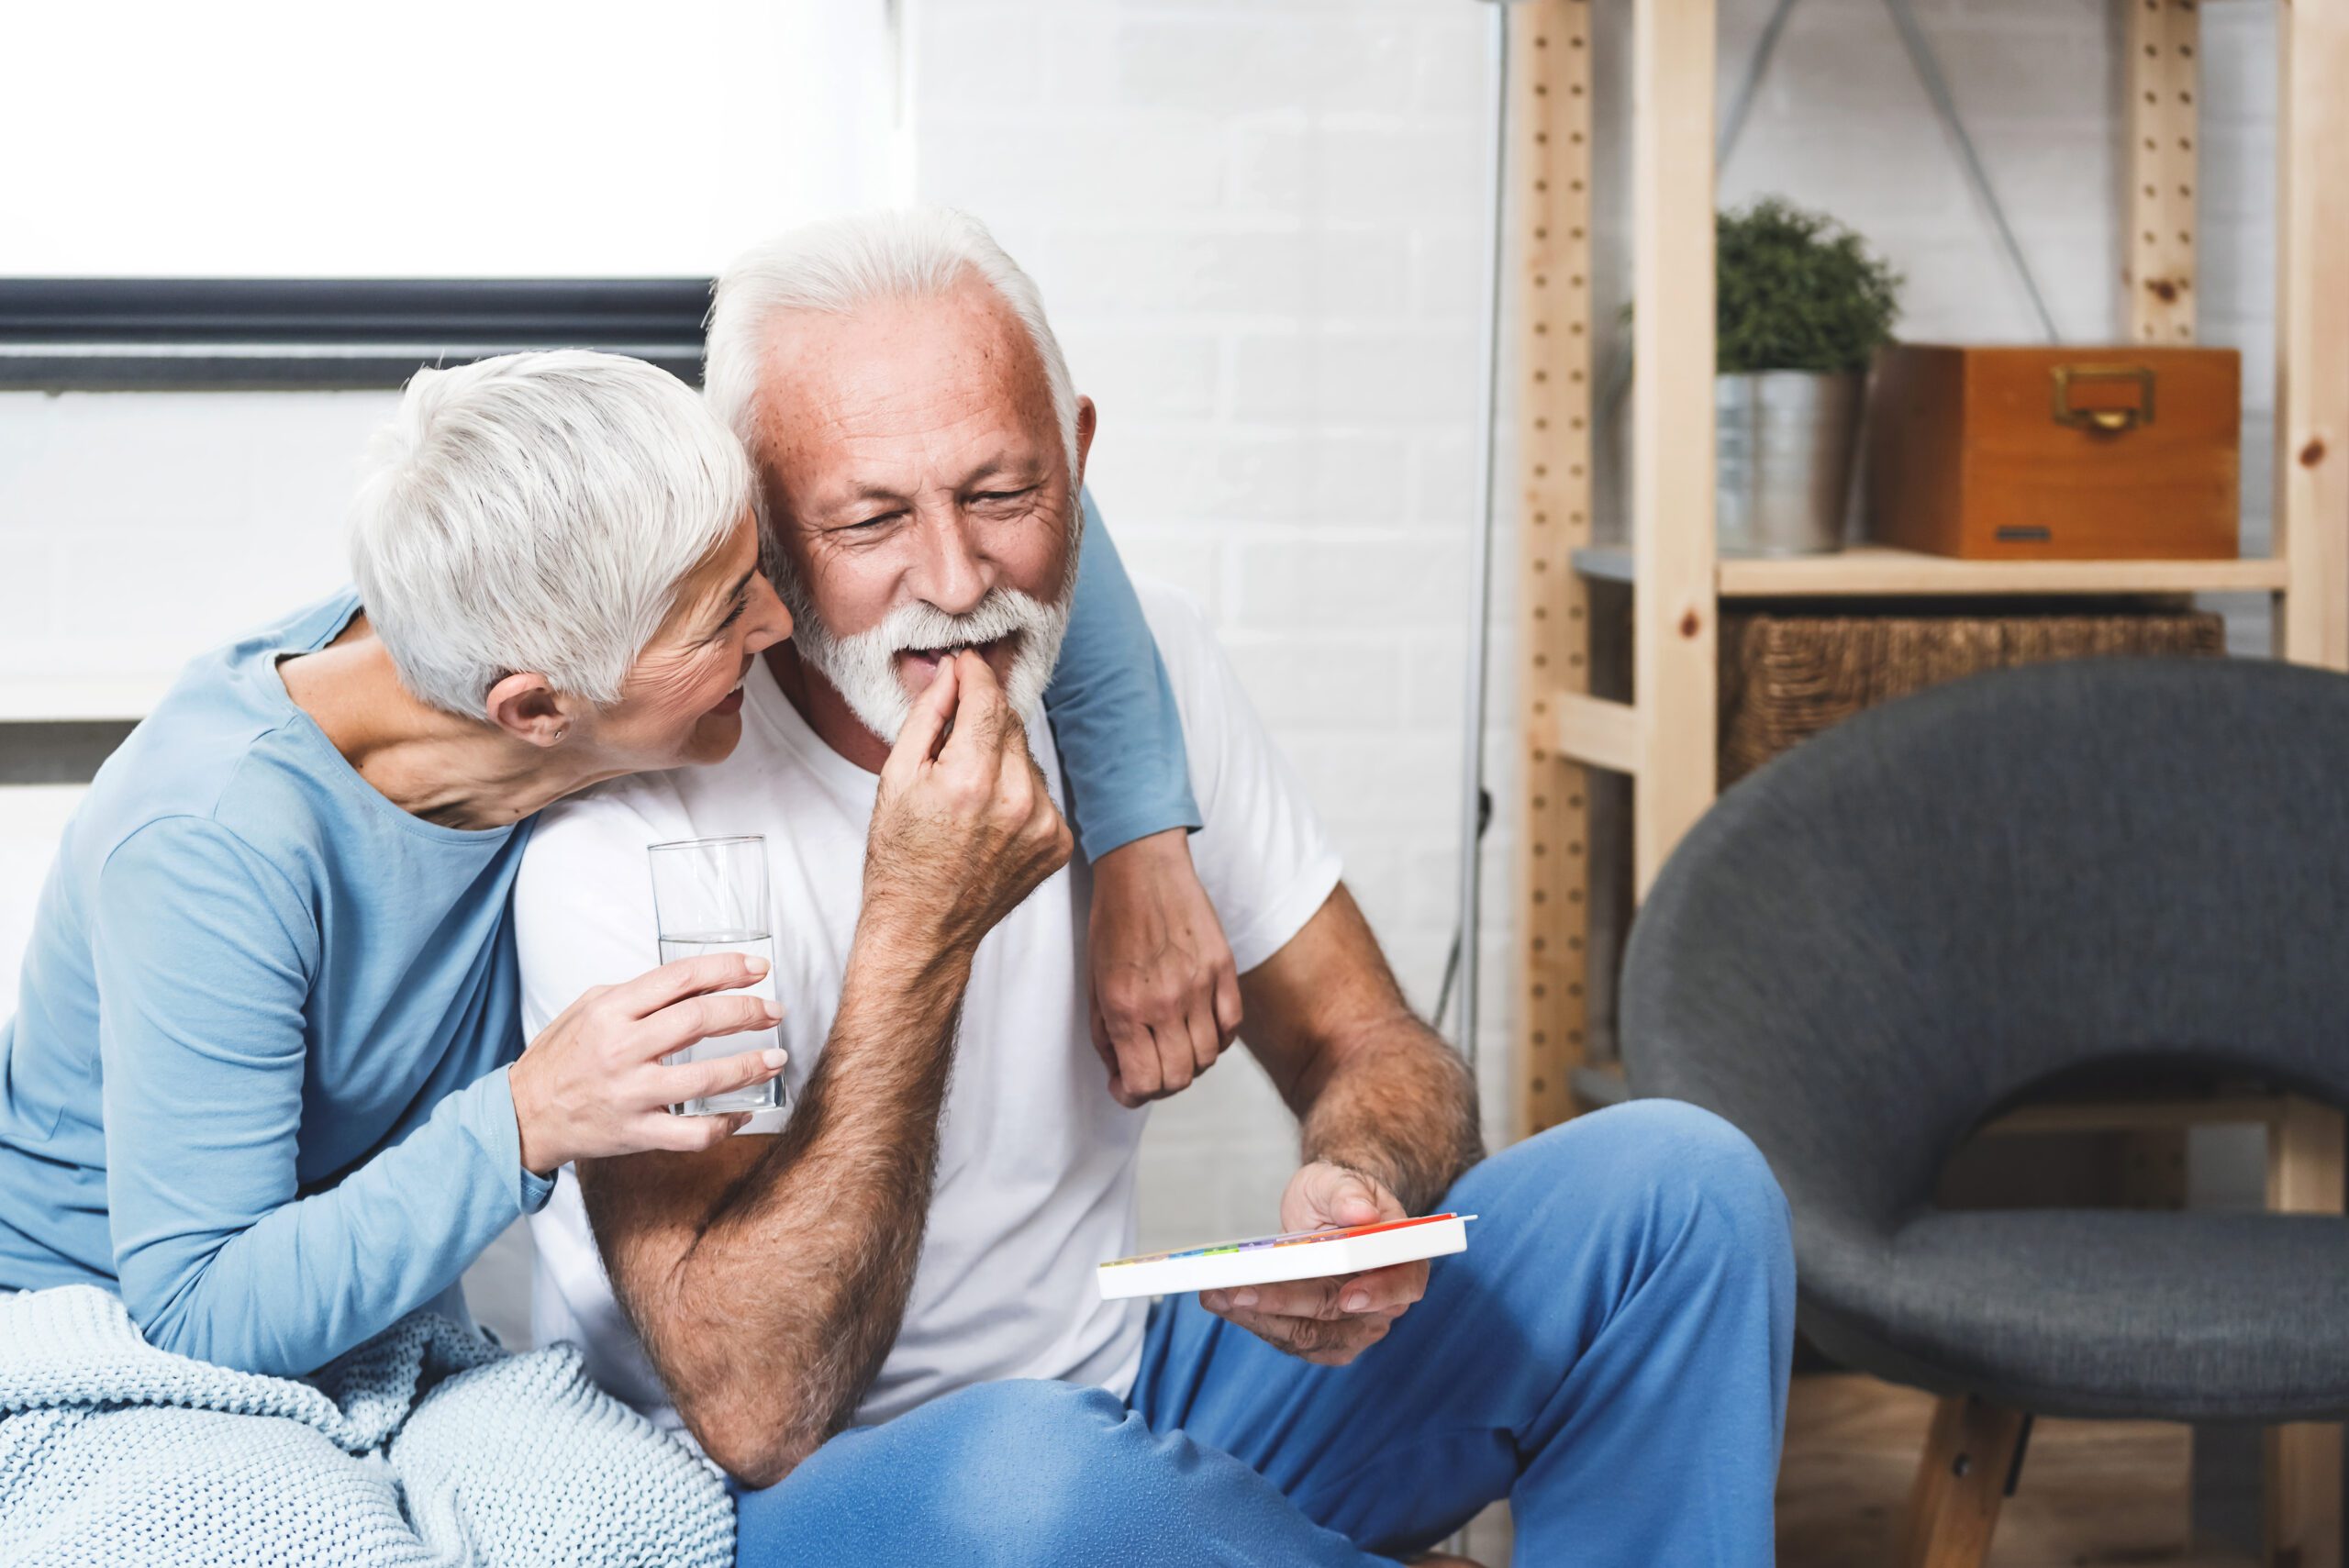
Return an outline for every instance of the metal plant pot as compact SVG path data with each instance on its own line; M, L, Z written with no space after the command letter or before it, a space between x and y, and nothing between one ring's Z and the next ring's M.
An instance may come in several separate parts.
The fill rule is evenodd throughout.
M1718 548L1723 554L1790 555L1838 550L1852 479L1864 383L1863 373L1765 372L1716 377Z

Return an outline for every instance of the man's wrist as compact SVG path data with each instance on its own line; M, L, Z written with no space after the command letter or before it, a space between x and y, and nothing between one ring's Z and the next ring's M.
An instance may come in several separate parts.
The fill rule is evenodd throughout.
M867 898L855 929L850 968L869 979L886 980L901 989L915 990L946 984L956 996L968 978L977 938L957 933L937 910L919 907L918 901L888 895Z

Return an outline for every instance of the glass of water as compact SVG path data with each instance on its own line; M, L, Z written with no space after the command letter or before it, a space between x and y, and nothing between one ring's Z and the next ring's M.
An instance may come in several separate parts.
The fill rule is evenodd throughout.
M750 835L657 843L649 847L661 962L714 952L736 952L763 960L769 965L764 978L734 993L775 1001L775 984L770 919L771 895L763 836ZM777 1108L789 1104L781 1075L755 1086L685 1102L671 1108L680 1115L709 1115ZM713 1037L663 1059L673 1064L719 1058L778 1046L777 1031L772 1029Z

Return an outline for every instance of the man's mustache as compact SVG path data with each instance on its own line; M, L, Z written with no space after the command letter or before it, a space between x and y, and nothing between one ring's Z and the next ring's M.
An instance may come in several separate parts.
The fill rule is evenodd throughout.
M896 653L913 651L932 651L983 645L1047 628L1053 612L1030 596L1014 590L996 587L973 610L952 614L925 604L903 606L855 639Z

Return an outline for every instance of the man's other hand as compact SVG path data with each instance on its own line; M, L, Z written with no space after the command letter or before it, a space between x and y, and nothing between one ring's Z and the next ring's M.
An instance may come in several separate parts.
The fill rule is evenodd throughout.
M1278 1283L1200 1294L1201 1306L1282 1350L1319 1365L1345 1365L1384 1337L1396 1320L1425 1294L1430 1263L1422 1260L1348 1275ZM1392 1193L1373 1178L1333 1164L1317 1162L1301 1167L1287 1185L1281 1204L1281 1229L1286 1232L1361 1225L1409 1217Z
M1108 1092L1119 1104L1130 1109L1179 1092L1209 1068L1235 1038L1242 1015L1234 958L1210 899L1197 879L1183 828L1139 838L1095 862L1088 946L1092 983L1091 1037L1108 1073Z

